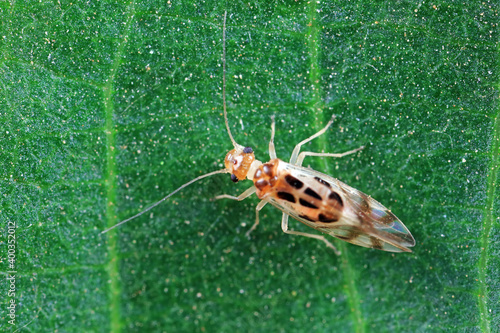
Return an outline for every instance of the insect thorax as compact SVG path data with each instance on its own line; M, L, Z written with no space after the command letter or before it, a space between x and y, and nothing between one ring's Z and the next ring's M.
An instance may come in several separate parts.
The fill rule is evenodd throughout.
M281 205L289 207L300 217L310 221L317 222L330 223L338 221L342 217L343 207L343 203L339 194L332 190L331 185L324 180L318 177L311 176L304 172L299 171L300 167L291 165L278 159L274 159L262 165L255 172L253 181L256 188L256 194L261 199L268 198L281 202Z

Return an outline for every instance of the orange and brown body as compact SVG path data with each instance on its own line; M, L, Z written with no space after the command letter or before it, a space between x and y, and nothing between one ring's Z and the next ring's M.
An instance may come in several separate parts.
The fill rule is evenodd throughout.
M317 230L343 240L357 245L379 249L392 252L409 252L408 247L414 246L414 240L408 230L395 215L374 199L334 178L314 170L285 162L277 158L271 160L264 164L254 159L253 152L239 155L233 152L227 155L239 156L238 162L231 162L239 176L238 179L243 178L243 170L253 170L246 173L246 177L254 182L255 192L260 199L270 203L285 213L305 224Z
M272 199L288 206L298 213L299 217L303 218L312 222L323 223L328 223L337 222L342 217L343 207L343 203L339 194L332 190L331 185L318 177L313 178L313 184L308 184L311 179L305 173L297 173L296 168L290 168L293 166L278 159L274 159L266 163L261 165L256 172L253 179L257 196L261 199Z

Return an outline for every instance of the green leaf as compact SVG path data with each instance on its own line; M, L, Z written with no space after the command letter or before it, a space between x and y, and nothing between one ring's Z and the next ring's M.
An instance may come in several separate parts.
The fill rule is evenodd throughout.
M8 1L0 4L0 130L1 250L2 331L43 332L194 332L305 332L429 332L434 331L495 332L500 326L500 240L499 179L500 113L498 103L498 6L496 2L341 2L263 1L242 3L171 1L121 2L57 2ZM267 205L261 212L261 223L248 240L244 234L254 222L257 197L240 202L213 199L215 195L240 193L251 185L250 181L233 184L227 175L217 175L190 186L146 214L103 235L101 231L137 213L196 176L222 168L225 154L231 147L222 116L222 21L227 9L227 102L230 127L238 143L253 147L259 160L267 161L271 116L275 115L277 156L287 161L295 144L319 130L334 113L337 118L329 132L303 148L310 151L341 152L366 145L360 153L339 159L307 158L304 164L331 175L376 198L394 212L411 231L417 242L413 253L393 254L334 241L343 254L338 257L321 242L281 232L279 211ZM12 325L7 306L15 300L15 320ZM298 222L290 221L291 229L309 231ZM8 295L12 285L16 295Z

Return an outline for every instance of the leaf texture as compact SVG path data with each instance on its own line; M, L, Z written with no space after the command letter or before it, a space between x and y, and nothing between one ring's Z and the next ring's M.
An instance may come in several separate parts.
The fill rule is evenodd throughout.
M5 278L0 285L2 297L1 331L46 332L235 332L497 332L500 325L500 241L499 194L500 144L498 3L494 2L341 2L266 1L226 3L217 1L59 2L41 0L0 3L0 166L2 275L9 277L8 222L16 223L15 298L7 297L10 285ZM99 232L136 213L198 175L222 168L225 155L231 147L222 116L222 21L227 9L227 102L230 128L239 144L253 147L257 158L267 162L271 115L275 115L277 156L287 161L295 144L321 128L334 113L337 117L332 129L303 148L310 151L341 152L366 145L361 153L340 159L307 158L304 164L326 173L370 195L392 210L407 226L417 241L412 254L391 254L334 241L343 254L338 257L321 242L281 233L279 212L269 205L260 212L261 223L248 240L244 234L255 220L256 197L242 202L210 200L218 194L239 194L251 185L249 181L233 184L227 175L216 175L187 188L147 214L105 234ZM11 298L17 302L15 325L10 324L6 308ZM292 229L307 231L306 227L290 220Z

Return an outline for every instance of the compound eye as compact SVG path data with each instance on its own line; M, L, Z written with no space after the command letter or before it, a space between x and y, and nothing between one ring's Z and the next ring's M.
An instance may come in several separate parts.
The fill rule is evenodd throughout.
M233 182L236 183L238 182L238 178L233 174L231 174L230 177Z
M253 152L253 149L250 147L246 147L243 149L243 153L248 153L246 154L251 153Z

